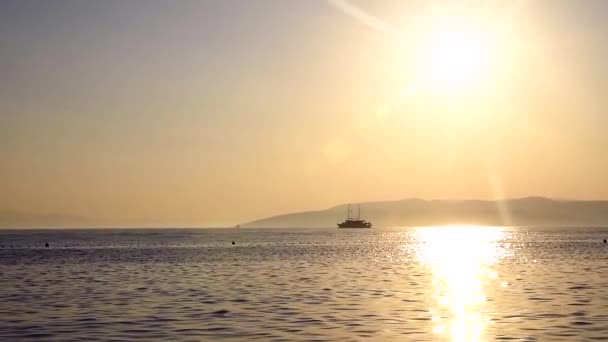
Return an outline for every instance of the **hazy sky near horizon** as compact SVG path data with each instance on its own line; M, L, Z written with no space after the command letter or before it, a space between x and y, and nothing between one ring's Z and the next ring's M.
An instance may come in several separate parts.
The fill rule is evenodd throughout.
M50 1L4 0L0 4L0 211L61 213L147 224L232 224L278 213L322 208L345 202L407 198L487 199L536 195L565 198L608 199L608 145L606 105L608 45L608 1L533 1L290 1L274 0L178 1L158 0ZM462 45L444 44L436 62L425 70L425 46L433 46L437 27L483 35L483 60L439 68L453 77L439 82L427 74L442 65L444 56L468 49L475 58L478 38L462 39Z

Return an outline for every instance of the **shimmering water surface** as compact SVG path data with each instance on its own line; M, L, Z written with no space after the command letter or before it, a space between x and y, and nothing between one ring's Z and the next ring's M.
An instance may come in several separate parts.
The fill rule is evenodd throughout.
M608 231L600 229L555 229L443 227L439 228L377 230L250 230L246 229L206 230L93 230L63 231L0 231L0 340L75 341L142 340L205 341L219 339L275 341L286 340L471 341L519 340L524 341L608 340L608 245L603 243Z

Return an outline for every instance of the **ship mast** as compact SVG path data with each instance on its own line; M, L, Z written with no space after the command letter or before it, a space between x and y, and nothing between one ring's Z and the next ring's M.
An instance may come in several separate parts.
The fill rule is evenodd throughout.
M358 206L358 213L357 220L360 220L360 203Z
M349 220L351 216L351 211L350 204L348 204L347 216L347 220Z

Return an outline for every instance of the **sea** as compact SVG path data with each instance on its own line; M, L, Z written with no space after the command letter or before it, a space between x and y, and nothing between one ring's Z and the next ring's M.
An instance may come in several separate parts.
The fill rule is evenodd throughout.
M445 226L440 227L372 229L145 229L43 230L0 230L0 341L6 341L462 341L608 341L608 243L608 228L550 228Z

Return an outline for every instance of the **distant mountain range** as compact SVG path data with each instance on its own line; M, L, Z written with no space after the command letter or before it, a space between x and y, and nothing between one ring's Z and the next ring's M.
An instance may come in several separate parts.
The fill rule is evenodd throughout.
M499 225L573 227L589 227L608 226L608 201L562 200L539 197L528 197L495 201L483 200L433 200L411 199L360 203L362 218L372 222L375 227L454 225ZM182 227L195 225L175 222L170 226L153 218L147 221L117 222L110 220L55 213L37 213L6 211L0 211L0 228L83 228L106 227ZM283 214L240 224L241 227L286 228L311 228L334 227L346 217L347 203L323 210ZM353 203L355 213L357 203Z
M527 197L523 198L492 201L486 200L435 200L407 199L403 200L361 203L361 217L372 222L375 227L453 225L504 225L527 226L555 226L559 227L568 226L608 226L608 201L560 200L538 197ZM344 204L324 210L293 213L269 217L241 224L241 227L266 227L270 228L289 227L335 227L337 222L344 220L348 206Z

